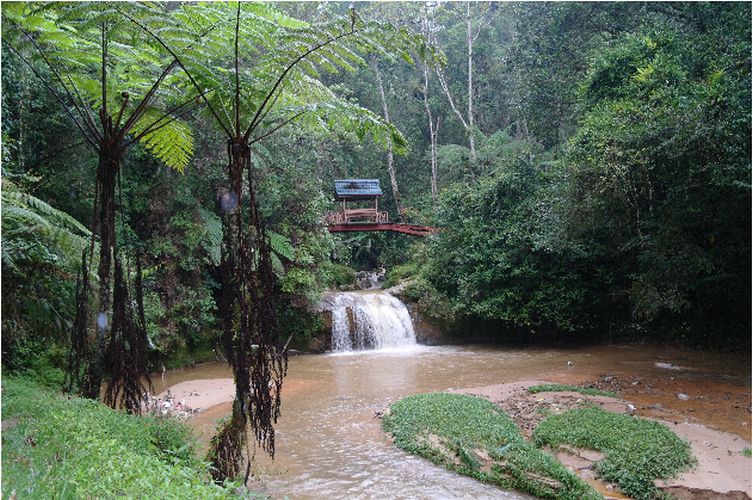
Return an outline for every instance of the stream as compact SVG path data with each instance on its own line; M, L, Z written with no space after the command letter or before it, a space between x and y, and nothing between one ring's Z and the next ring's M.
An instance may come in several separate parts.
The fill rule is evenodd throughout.
M666 381L672 387L665 390L659 385L649 393L650 400L667 408L693 406L692 412L701 423L750 438L750 415L745 408L734 408L750 402L750 362L712 353L647 346L602 346L571 348L499 348L479 346L445 347L412 346L401 350L393 348L382 351L355 351L321 355L291 356L288 375L284 382L282 415L277 426L277 453L274 462L259 452L256 457L256 472L262 488L275 499L289 496L293 498L530 498L519 493L504 491L448 471L396 448L382 431L374 412L383 410L387 404L409 394L478 386L528 379L543 379L566 383L584 382L605 375L638 375ZM157 391L186 380L229 378L232 374L224 364L209 364L167 373L165 380L154 380ZM223 403L202 412L189 421L206 446L217 420L230 413L230 403ZM689 401L678 400L674 393L676 385L691 397ZM661 363L693 368L686 370L667 370ZM714 400L715 396L727 400L727 404Z

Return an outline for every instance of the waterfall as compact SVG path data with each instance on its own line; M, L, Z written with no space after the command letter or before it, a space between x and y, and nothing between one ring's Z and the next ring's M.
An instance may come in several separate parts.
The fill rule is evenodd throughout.
M330 309L332 314L332 352L345 352L357 350L397 348L416 346L416 337L408 310L400 300L386 292L356 293L345 292L335 294L331 299Z

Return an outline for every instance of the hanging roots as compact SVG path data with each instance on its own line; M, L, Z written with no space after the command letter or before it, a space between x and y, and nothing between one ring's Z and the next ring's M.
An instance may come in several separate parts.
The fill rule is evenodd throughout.
M254 189L249 149L247 145L230 143L230 198L240 199L244 166L247 170L249 185L248 222L244 223L242 206L226 210L223 217L223 245L221 269L221 303L223 335L223 345L227 359L233 370L236 387L236 393L231 420L213 440L208 457L214 468L213 474L216 480L236 477L241 469L243 445L248 442L247 432L249 425L257 444L270 455L274 457L275 445L274 425L280 414L280 393L287 366L287 354L281 347L278 335L275 311L274 277L271 264L269 244L260 215Z
M231 418L225 422L216 435L212 437L208 459L212 465L209 470L215 482L221 482L227 478L236 478L240 473L243 460L242 450L247 442L246 423L245 419L240 412L233 411Z
M123 274L121 259L116 255L114 261L115 267L112 323L104 357L105 365L109 373L103 401L109 406L124 408L130 413L141 413L145 392L153 389L148 373L146 355L148 344L144 314L140 259L137 257L136 290L136 318L130 301L127 282Z
M82 251L82 260L81 269L77 279L75 296L76 300L76 316L73 324L68 361L68 368L65 386L67 392L79 391L89 393L90 389L86 386L88 379L86 375L89 369L88 364L90 357L89 334L88 330L89 314L89 267L87 261L87 248Z

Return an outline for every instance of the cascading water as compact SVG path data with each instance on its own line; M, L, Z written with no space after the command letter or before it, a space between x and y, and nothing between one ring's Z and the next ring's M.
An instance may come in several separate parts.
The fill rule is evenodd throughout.
M400 300L386 292L354 293L345 292L332 295L330 308L332 315L332 352L345 352L357 350L399 348L407 348L416 345L416 337L408 310Z

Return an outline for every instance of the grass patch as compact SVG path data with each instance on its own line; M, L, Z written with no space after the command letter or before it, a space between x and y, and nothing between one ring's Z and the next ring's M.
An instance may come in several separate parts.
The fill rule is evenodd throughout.
M534 394L542 392L565 392L563 391L575 392L586 395L596 396L617 397L616 393L611 391L607 391L595 388L579 387L580 386L557 384L542 384L544 385L539 385L528 387L528 392Z
M536 448L524 439L515 423L494 404L484 399L457 394L433 393L407 397L392 405L389 413L383 419L383 428L393 435L395 444L399 447L463 474L504 487L526 492L543 498L572 499L601 498L598 494L550 455Z
M196 458L189 429L178 421L161 418L137 417L113 410L98 402L77 398L69 399L27 380L5 377L2 389L2 419L11 424L3 432L2 463L2 491L11 497L13 491L20 498L110 498L116 496L135 498L237 498L230 483L224 487L211 483L204 464Z
M603 479L617 483L625 493L638 499L651 499L659 496L659 490L654 485L654 480L669 478L684 470L689 469L695 462L689 444L663 425L654 421L609 412L596 408L570 410L565 413L548 417L537 428L534 433L535 443L540 446L546 445L554 447L563 444L597 450L605 454L605 458L594 465Z
M741 454L745 457L751 458L752 454L751 453L751 448L747 447L745 447L741 450Z

